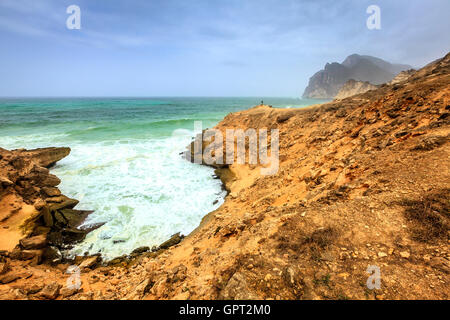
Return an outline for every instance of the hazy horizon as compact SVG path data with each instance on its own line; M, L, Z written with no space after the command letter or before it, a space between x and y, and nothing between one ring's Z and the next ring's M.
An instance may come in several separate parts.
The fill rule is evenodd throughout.
M338 3L330 0L248 1L145 1L139 0L123 2L75 0L55 1L1 0L0 5L0 66L5 75L0 82L0 98L103 98L226 97L300 97L310 77L328 62L341 62L350 54L372 55L392 63L409 64L417 69L449 52L450 36L450 22L447 16L450 9L450 2L446 0L418 1L342 1ZM381 10L381 30L369 30L366 26L367 6L377 4ZM81 8L81 30L70 30L66 27L67 7L74 4Z

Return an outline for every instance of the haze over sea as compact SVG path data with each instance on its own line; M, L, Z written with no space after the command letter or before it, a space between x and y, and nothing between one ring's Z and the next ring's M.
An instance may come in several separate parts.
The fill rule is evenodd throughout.
M194 135L194 121L203 121L203 128L213 127L227 114L252 107L260 103L260 98L22 98L2 98L0 102L0 147L7 149L66 146L72 149L70 155L56 164L50 171L61 179L60 190L67 196L80 200L77 209L94 210L84 225L105 222L103 226L88 235L85 240L69 251L67 255L77 255L101 253L106 260L129 253L137 247L158 245L177 232L187 235L198 226L203 216L221 205L225 194L219 180L213 178L213 169L187 162L180 156ZM286 98L262 98L266 104L282 108L297 108L324 102L319 100Z

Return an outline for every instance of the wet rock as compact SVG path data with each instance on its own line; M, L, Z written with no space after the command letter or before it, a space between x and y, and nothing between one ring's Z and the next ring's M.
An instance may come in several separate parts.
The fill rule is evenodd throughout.
M52 245L59 247L64 247L65 244L77 242L82 240L85 238L87 231L75 229L73 228L64 228L59 231L57 231L53 232L48 235L48 242Z
M67 209L63 209L59 211L65 219L66 222L69 227L74 228L78 227L86 218L87 216L93 212L94 211L82 210Z
M178 233L174 234L170 239L162 243L159 247L161 249L166 249L177 244L182 240L184 236L180 235L179 231Z
M145 252L150 251L150 247L146 246L142 246L142 247L137 248L132 251L131 254L140 254Z
M127 260L128 258L128 256L127 255L123 255L119 257L117 257L113 259L108 262L108 265L114 265L119 264Z

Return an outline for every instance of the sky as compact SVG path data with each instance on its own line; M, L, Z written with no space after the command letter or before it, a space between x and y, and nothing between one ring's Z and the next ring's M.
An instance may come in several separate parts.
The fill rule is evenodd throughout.
M0 97L47 96L142 96L209 96L300 97L310 77L328 62L341 62L352 53L372 55L391 62L409 64L418 68L450 52L450 0L444 0L260 0L0 0ZM366 25L368 5L378 5L381 10L381 30L369 30ZM79 5L81 13L81 29L67 29L66 21L70 15L65 11L69 5Z

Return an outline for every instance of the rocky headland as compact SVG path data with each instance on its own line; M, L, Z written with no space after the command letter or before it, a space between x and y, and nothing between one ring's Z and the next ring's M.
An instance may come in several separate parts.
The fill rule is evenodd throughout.
M391 81L398 73L412 68L408 65L392 64L376 57L354 54L349 56L341 63L334 62L332 63L327 63L323 69L319 71L310 78L308 86L304 89L303 98L334 99L346 82L351 79L356 81L367 82L373 85L379 85Z
M449 211L450 171L450 54L418 71L399 83L380 85L377 89L332 102L302 109L279 109L261 106L227 115L215 128L224 132L229 128L263 128L280 130L279 169L277 175L261 176L260 165L240 164L216 165L216 174L221 178L228 193L223 206L205 216L198 228L181 241L176 239L154 252L145 250L109 266L102 266L95 257L75 262L80 268L81 287L74 289L66 287L68 263L24 260L11 253L26 250L27 240L37 235L57 233L59 226L46 224L42 208L48 208L54 224L58 210L50 210L49 206L67 201L54 202L47 200L60 196L56 190L58 180L45 169L68 151L60 148L56 157L49 156L42 162L33 159L34 151L1 151L1 236L13 231L15 241L4 241L0 265L0 298L7 299L448 299L450 295ZM378 267L381 273L381 288L372 290L367 287L368 266ZM29 164L19 164L26 158Z

